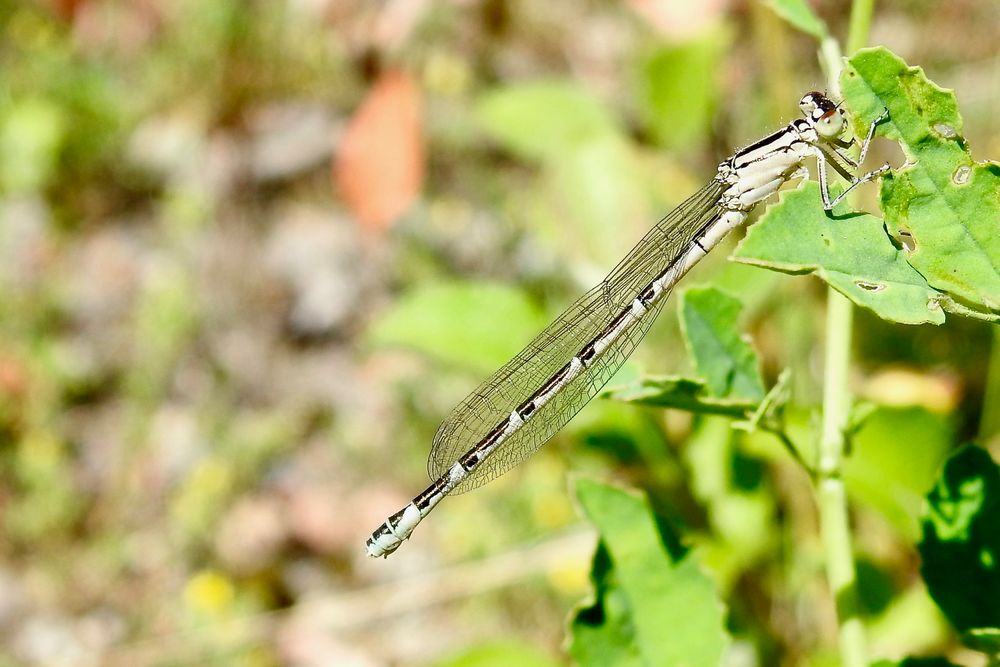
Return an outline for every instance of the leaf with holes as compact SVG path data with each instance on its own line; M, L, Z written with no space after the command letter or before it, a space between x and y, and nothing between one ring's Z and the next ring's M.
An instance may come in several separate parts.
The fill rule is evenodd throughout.
M887 109L890 117L878 125L877 134L901 143L908 163L882 179L881 204L889 229L911 235L913 248L905 257L934 287L981 308L1000 311L1000 162L975 163L962 136L962 124L954 94L928 80L921 69L909 66L885 48L863 49L849 60L841 76L841 86L856 133L863 136L870 123Z
M870 309L884 319L907 324L942 323L945 317L937 301L937 293L917 270L907 263L904 252L895 246L885 232L882 221L872 215L861 213L829 215L823 210L818 185L808 180L794 190L782 193L778 204L770 208L749 230L734 252L733 257L737 261L791 273L813 272L858 305Z

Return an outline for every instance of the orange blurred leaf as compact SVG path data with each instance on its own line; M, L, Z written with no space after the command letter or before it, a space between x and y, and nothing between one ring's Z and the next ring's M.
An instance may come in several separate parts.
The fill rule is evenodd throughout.
M420 93L411 75L401 71L387 71L381 76L351 119L341 141L334 170L335 182L345 202L355 217L367 230L377 232L385 229L411 205L421 190L425 167L425 157L422 133L422 115Z

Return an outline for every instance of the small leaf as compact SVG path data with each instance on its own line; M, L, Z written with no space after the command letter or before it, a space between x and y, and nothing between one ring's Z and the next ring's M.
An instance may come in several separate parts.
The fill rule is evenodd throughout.
M646 498L591 480L581 479L576 482L576 495L584 512L596 526L608 555L613 574L597 573L595 582L606 583L612 575L618 586L597 595L605 600L619 589L623 597L610 618L619 630L599 636L589 635L588 640L603 638L630 639L647 665L717 666L728 641L724 626L724 613L713 583L700 569L691 554L674 556L679 550L675 536L663 532L667 529L654 514ZM621 647L608 647L608 654L620 657L628 653ZM587 641L589 654L597 655L594 641ZM629 624L623 617L626 612L629 616L634 636L625 631ZM635 664L623 660L615 664Z
M952 455L945 465L936 486L928 495L923 521L924 536L919 548L922 559L921 572L932 597L955 628L962 632L978 629L1000 627L1000 504L1000 469L984 449L967 445Z
M710 414L743 417L756 408L755 402L737 398L717 398L707 394L704 381L680 376L647 376L634 381L624 386L613 388L601 394L602 398L650 406L681 409L700 414Z
M620 132L614 119L602 104L582 88L561 82L537 82L496 89L486 94L477 105L477 116L484 127L504 148L526 159L558 161L564 153L591 142L620 136Z
M404 295L372 325L367 338L370 344L404 346L479 373L488 373L513 356L546 324L544 314L523 292L503 285L484 283L427 284Z
M828 37L828 30L825 24L812 10L804 0L767 0L766 3L773 11L790 24L800 30L820 40Z
M907 324L942 323L946 317L936 302L937 293L906 260L904 252L893 245L878 218L864 213L830 216L823 209L818 184L807 180L794 190L783 192L778 203L770 208L749 230L734 252L732 257L737 261L791 273L813 272L858 305L868 308L884 319Z
M758 359L753 349L740 335L737 329L737 319L742 306L738 300L714 288L689 288L682 293L679 306L682 330L688 348L699 374L703 377L711 394L717 397L749 399L755 403L760 401L765 395L764 385L760 375Z
M912 68L885 48L863 49L850 59L841 76L841 84L856 132L863 136L869 124L887 108L890 117L878 125L878 134L901 143L908 163L882 180L881 203L889 228L910 234L913 249L905 256L933 287L950 293L963 300L993 310L1000 310L1000 162L975 163L961 135L962 122L953 93L930 82L920 68Z
M344 201L361 224L370 231L381 231L405 212L418 196L422 187L425 165L420 94L416 84L410 75L402 71L388 71L381 76L352 118L342 138L336 158L334 177Z

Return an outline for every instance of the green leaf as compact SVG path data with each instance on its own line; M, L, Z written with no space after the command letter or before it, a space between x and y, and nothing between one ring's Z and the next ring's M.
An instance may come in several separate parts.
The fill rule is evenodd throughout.
M765 395L764 385L760 375L758 358L750 345L742 338L737 329L737 319L742 306L737 299L716 288L689 288L682 293L679 306L682 331L688 348L700 376L704 378L709 392L717 397L749 399L754 402L760 401Z
M521 291L507 286L488 283L458 283L454 284L429 284L407 292L387 311L376 320L367 334L369 344L408 347L424 354L479 373L488 373L515 355L546 323L544 312Z
M889 228L911 234L914 249L906 254L908 260L927 280L930 285L966 301L991 310L1000 310L1000 234L996 234L1000 213L1000 163L975 163L961 135L962 122L953 93L930 82L920 68L912 68L885 48L863 49L850 59L841 76L841 84L856 132L863 137L869 123L887 108L890 117L879 125L876 133L901 143L908 164L882 179L881 204Z
M458 655L437 663L438 667L506 667L513 665L528 667L558 667L561 663L547 654L532 646L511 642L499 642L477 646Z
M613 601L612 613L604 617L614 625L601 634L593 630L594 622L587 628L588 636L573 640L575 645L587 648L587 656L611 655L620 661L612 664L632 664L625 659L631 650L621 646L599 646L598 641L620 642L628 640L634 644L645 665L717 666L728 640L724 627L724 613L713 583L700 569L692 555L674 556L679 550L675 537L667 532L645 498L592 480L581 479L576 482L576 494L582 509L597 528L608 555L613 574L597 571L594 582L606 583L612 575L617 586L598 592L598 600Z
M707 394L704 381L680 376L645 376L621 387L615 387L602 393L602 398L650 406L679 409L701 414L723 415L737 417L743 417L756 408L756 402L738 398L718 398Z
M870 309L884 319L906 324L943 323L945 316L936 299L937 293L906 260L904 252L893 245L878 218L864 213L830 216L823 209L818 183L807 181L794 190L783 192L777 205L771 207L748 231L732 255L737 261L791 273L813 272L858 305Z
M922 559L921 572L931 595L955 628L962 632L979 629L1000 627L1000 469L984 449L967 445L955 453L947 462L935 487L928 495L923 521L924 536L919 548Z
M509 151L527 159L556 161L566 152L593 141L622 136L613 117L600 102L581 87L561 82L535 82L496 89L483 96L478 102L476 112L480 122L490 135Z
M851 455L845 459L843 474L848 491L853 499L861 501L879 512L909 540L916 541L919 537L919 520L924 497L933 485L940 467L946 458L952 442L952 430L944 418L919 407L894 407L879 406L869 414L851 438Z
M824 22L815 15L805 0L767 0L766 4L777 14L786 21L798 29L820 40L828 36L828 30Z
M702 140L706 134L713 119L713 110L718 94L716 82L720 61L728 41L724 33L716 31L695 40L676 45L663 46L652 52L642 65L640 99L645 122L659 143L674 149L689 146Z

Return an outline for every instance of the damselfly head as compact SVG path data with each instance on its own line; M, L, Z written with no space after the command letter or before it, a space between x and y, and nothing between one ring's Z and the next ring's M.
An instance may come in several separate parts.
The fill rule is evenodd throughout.
M825 95L814 91L808 93L800 100L799 105L804 115L808 118L819 135L825 138L832 138L840 135L844 128L845 121L843 115L836 104Z

